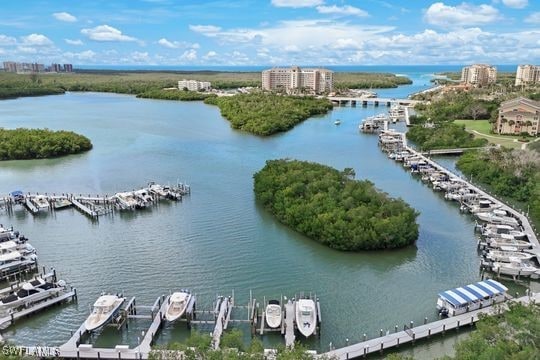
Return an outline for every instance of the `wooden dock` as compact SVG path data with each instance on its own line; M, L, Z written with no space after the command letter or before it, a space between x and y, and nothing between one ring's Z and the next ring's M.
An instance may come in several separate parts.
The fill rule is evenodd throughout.
M98 217L98 213L92 210L80 202L75 198L70 198L71 201L76 208L85 214L93 218L97 218Z
M289 299L285 305L285 312L284 327L285 333L284 335L285 339L285 343L287 347L293 347L295 339L295 330L294 326L295 320L295 303Z
M491 315L504 311L509 307L503 303L498 305L485 308L473 311L463 314L414 327L404 326L404 330L361 342L324 353L318 356L334 359L350 359L362 357L375 353L381 353L385 350L407 343L413 343L418 340L422 339L426 339L438 334L444 334L445 332L465 326L471 326L478 321L480 314ZM523 304L527 304L540 301L540 293L538 293L516 299L508 300L511 302L519 302Z
M214 329L212 333L212 347L219 350L221 338L223 331L227 329L230 318L233 302L232 297L220 297L216 307L219 309L215 323Z

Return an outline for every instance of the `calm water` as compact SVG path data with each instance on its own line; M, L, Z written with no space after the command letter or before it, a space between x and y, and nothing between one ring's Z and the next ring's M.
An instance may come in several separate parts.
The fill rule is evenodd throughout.
M42 192L111 193L141 186L152 180L164 183L180 180L192 184L192 195L179 204L163 203L151 210L105 216L97 224L72 209L33 217L21 209L10 216L0 213L0 222L21 230L38 250L42 265L52 266L79 291L79 303L48 311L12 326L4 335L17 343L59 345L69 338L71 330L77 329L87 316L89 308L102 291L121 292L128 296L136 296L138 304L152 304L156 297L172 289L189 288L198 294L199 302L210 304L216 293L235 293L237 303L247 303L250 288L256 298L290 296L301 291L315 291L321 299L323 324L321 340L310 340L309 347L327 349L330 342L337 346L361 339L364 332L373 335L395 325L435 317L435 302L438 291L479 280L479 263L473 231L474 221L404 171L400 165L388 160L378 148L376 136L360 134L357 127L362 118L385 109L340 107L327 115L306 121L287 133L267 138L260 138L232 130L216 108L199 103L157 101L112 94L72 93L64 95L0 101L0 127L43 127L72 130L86 135L93 141L94 149L86 154L50 160L1 162L0 167L0 194L17 189ZM368 178L384 191L404 199L419 211L420 235L416 245L398 251L346 253L331 250L292 231L277 222L254 201L251 176L263 166L266 160L285 157L315 161L339 168L354 167L358 178ZM140 320L121 334L109 329L93 341L103 346L119 343L134 344L147 322ZM184 325L166 327L159 341L181 340L188 335ZM423 87L423 75L417 74L414 86L380 93L401 95ZM340 127L332 124L337 117L343 121ZM281 341L276 335L268 342Z

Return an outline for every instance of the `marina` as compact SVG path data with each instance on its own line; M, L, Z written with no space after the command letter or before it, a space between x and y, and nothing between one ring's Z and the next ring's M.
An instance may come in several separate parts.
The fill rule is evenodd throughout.
M191 191L190 186L182 183L172 186L164 186L151 182L146 187L128 192L122 192L111 195L96 196L68 193L59 195L55 194L47 195L49 194L29 193L25 194L21 191L15 191L2 199L3 209L9 213L13 212L15 207L22 204L31 214L35 215L41 212L50 211L57 211L68 207L73 206L83 214L95 219L106 214L111 213L116 210L131 210L142 209L152 205L161 200L181 201L183 196L189 195Z

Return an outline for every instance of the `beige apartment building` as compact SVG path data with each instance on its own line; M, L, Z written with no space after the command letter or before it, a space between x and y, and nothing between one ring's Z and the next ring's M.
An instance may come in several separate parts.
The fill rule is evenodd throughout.
M315 94L333 92L333 71L319 68L301 68L297 66L289 68L274 68L266 70L262 72L262 89L272 91L285 91L288 93L304 92L317 93Z
M501 103L499 110L499 114L497 119L495 132L502 134L518 135L525 132L532 136L537 136L539 132L540 102L522 97L518 98Z
M496 83L497 71L496 67L485 64L475 64L473 65L467 66L462 69L461 82L466 84L475 86L479 87L483 87L492 84Z
M190 91L195 91L208 90L212 87L210 82L193 80L187 80L185 79L183 80L178 81L178 89L181 90L186 89L186 88Z
M540 66L536 65L518 65L517 69L516 74L515 86L529 85L536 84L540 83Z

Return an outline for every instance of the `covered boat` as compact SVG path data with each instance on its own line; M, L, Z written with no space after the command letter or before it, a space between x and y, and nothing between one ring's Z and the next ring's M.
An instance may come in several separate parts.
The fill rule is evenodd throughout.
M454 316L498 303L506 300L507 287L495 280L488 279L479 282L439 293L437 303L437 307L440 316Z

